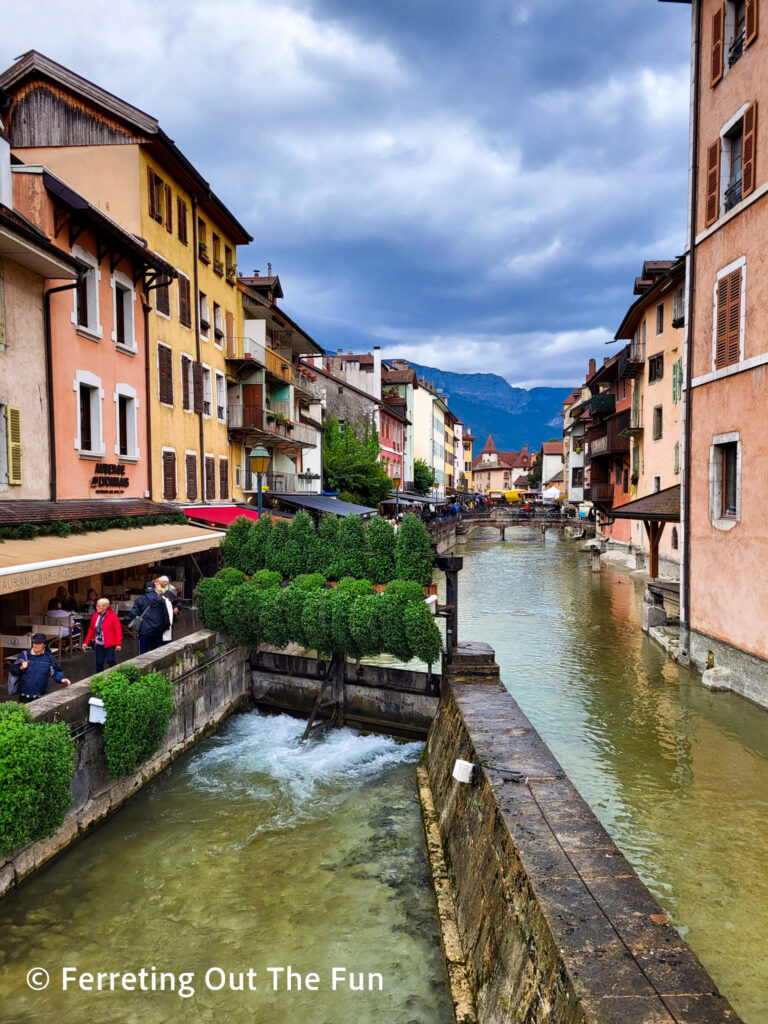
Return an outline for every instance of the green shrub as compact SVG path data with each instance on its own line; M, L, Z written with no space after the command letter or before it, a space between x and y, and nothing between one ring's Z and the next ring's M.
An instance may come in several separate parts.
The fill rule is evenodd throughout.
M288 563L288 556L289 524L284 520L275 520L271 529L266 546L266 556L265 567L271 571L280 573L281 578L288 577L290 573L290 567Z
M388 520L377 516L370 521L366 530L366 535L368 550L366 557L366 575L373 583L382 584L389 583L395 576L395 546L396 538L393 526Z
M261 618L263 609L269 601L273 600L274 596L271 590L261 588L251 583L244 583L229 590L223 600L222 613L224 624L224 631L239 644L250 647L258 647L263 637L263 632Z
M312 517L304 510L300 510L295 515L289 526L289 533L285 558L288 578L292 579L299 575L315 572L320 566L320 546Z
M108 772L111 777L120 777L132 774L157 751L167 731L169 722L174 709L173 684L160 672L150 672L143 676L135 666L126 665L109 673L106 677L99 676L92 678L91 691L102 699L105 707L104 741Z
M245 575L239 569L231 568L226 568L221 570L213 577L201 579L196 588L195 593L197 616L206 628L220 632L225 631L225 621L223 617L223 604L224 598L230 589L245 582Z
M334 650L333 623L332 619L333 607L333 590L313 589L306 592L302 610L302 630L306 647L317 649L319 656L330 656Z
M351 515L341 520L338 530L336 550L330 575L338 580L348 576L358 579L365 577L366 538L362 520L358 515Z
M234 520L227 529L226 535L221 545L223 561L225 566L243 569L243 553L254 525L253 520L242 514Z
M319 566L328 578L339 578L332 575L332 569L336 555L339 526L339 519L335 515L327 514L321 517L319 528Z
M421 586L413 581L396 580L390 583L381 597L382 605L380 616L383 649L402 661L408 661L413 655L406 628L405 615L406 608L411 604L424 601Z
M339 581L338 587L332 591L331 606L331 634L334 653L342 653L356 660L364 656L367 649L365 644L360 644L352 629L352 619L355 606L359 600L372 594L371 583L366 580L358 580L347 577Z
M62 823L72 799L69 787L74 773L74 744L66 723L37 723L27 708L14 702L0 704L0 851L7 854L28 843L53 836Z
M293 582L303 589L320 589L326 584L326 578L325 574L319 572L315 572L305 575L298 576Z
M402 518L395 546L395 556L396 580L412 580L422 585L426 585L431 581L433 558L429 534L422 521L412 514L407 514Z
M265 569L254 572L250 582L263 589L268 589L278 587L282 584L282 577L279 573Z
M368 596L359 597L354 603L349 618L350 633L353 641L362 656L377 655L384 650L381 614L384 600L378 595L372 594Z
M405 630L408 643L414 657L430 665L440 660L443 648L442 637L434 617L423 599L408 605L404 610Z
M252 528L244 544L241 554L241 560L239 566L243 571L250 575L266 568L267 548L273 525L271 515L263 514L254 524L252 521Z

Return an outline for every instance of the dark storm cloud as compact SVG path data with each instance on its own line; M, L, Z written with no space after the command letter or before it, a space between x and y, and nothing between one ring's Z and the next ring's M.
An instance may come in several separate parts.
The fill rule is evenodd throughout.
M601 354L632 299L632 283L644 258L673 258L683 247L686 179L689 11L684 5L662 5L646 0L599 0L588 5L567 0L479 0L474 6L447 0L296 0L292 4L246 0L178 3L172 25L149 0L129 0L116 9L69 3L32 2L4 25L5 62L32 45L154 115L252 232L256 241L239 259L242 270L266 269L267 259L281 275L288 309L327 348L382 345L384 352L451 369L490 369L518 382L568 384L582 378L587 357Z

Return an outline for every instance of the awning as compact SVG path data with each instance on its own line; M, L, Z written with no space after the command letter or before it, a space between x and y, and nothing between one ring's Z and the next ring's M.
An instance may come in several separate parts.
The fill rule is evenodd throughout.
M612 508L610 513L613 518L618 518L662 522L680 522L680 485L675 485L639 498L631 502Z
M189 525L170 524L131 529L115 529L65 537L45 536L29 540L6 540L0 547L0 595L69 580L76 577L172 559L190 553L217 547L226 534Z
M414 492L399 491L399 497L400 501L407 501L416 504L435 504L438 500L432 495L421 495ZM390 494L388 501L395 501L395 494Z
M196 506L183 508L184 514L191 518L227 526L241 516L245 516L254 520L258 520L258 511L252 507L248 508L236 505L220 506Z
M342 501L338 498L316 494L285 494L277 492L270 492L270 499L274 498L285 504L324 513L328 513L344 517L352 515L368 516L377 514L377 509Z

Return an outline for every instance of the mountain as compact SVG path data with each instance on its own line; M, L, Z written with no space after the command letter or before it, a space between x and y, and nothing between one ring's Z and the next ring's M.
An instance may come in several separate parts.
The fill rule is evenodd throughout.
M433 382L438 389L446 394L450 408L472 432L476 439L474 453L478 453L485 443L487 436L491 433L498 450L518 450L525 444L535 452L543 442L562 435L562 420L560 416L563 401L570 393L570 389L541 387L528 390L514 387L499 375L488 373L457 373L411 363L419 376Z

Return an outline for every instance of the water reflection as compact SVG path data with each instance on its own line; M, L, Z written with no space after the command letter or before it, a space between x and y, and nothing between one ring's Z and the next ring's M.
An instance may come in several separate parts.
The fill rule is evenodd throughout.
M698 677L674 663L640 629L643 581L624 570L607 568L595 575L574 543L542 543L540 533L522 531L501 544L492 532L463 548L465 567L460 577L461 639L482 639L494 645L504 681L587 800L745 1020L753 1024L768 1022L768 873L768 713L731 694L706 692Z

